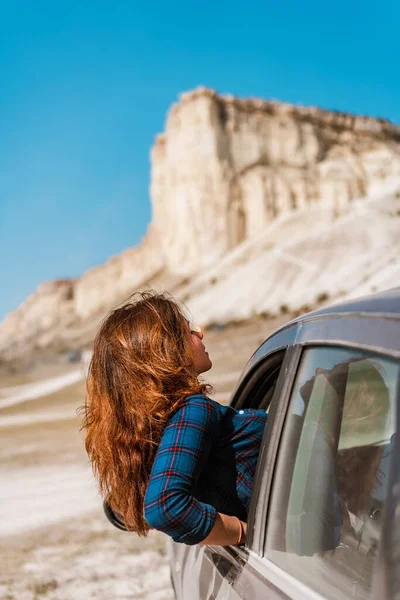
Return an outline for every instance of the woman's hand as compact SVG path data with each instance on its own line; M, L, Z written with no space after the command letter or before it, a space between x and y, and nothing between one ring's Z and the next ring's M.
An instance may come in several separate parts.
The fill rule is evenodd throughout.
M204 545L218 545L222 546L237 545L243 544L245 541L247 530L247 524L234 516L229 516L221 513L217 513L217 517L214 525L209 535L199 544Z

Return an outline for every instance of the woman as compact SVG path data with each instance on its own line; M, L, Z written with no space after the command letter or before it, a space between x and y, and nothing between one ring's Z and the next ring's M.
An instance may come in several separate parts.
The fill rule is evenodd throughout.
M103 323L96 337L87 379L87 395L84 413L85 445L102 493L113 510L121 515L128 529L144 536L151 527L164 532L176 541L190 544L234 545L244 543L247 513L260 442L267 416L264 411L250 409L239 412L230 407L224 407L207 397L212 387L201 382L198 376L212 368L212 363L203 343L203 334L199 328L191 325L176 302L165 294L146 292L134 296L130 302L112 311Z

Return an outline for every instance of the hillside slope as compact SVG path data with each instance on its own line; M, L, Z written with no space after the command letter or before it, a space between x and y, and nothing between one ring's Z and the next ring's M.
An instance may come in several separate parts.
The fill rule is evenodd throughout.
M240 245L213 268L205 270L192 280L190 284L179 289L179 296L184 297L196 318L204 324L246 319L257 314L266 316L287 312L307 311L321 303L381 290L400 285L400 181L396 192L353 201L343 216L332 220L331 213L319 205L285 215L255 238Z

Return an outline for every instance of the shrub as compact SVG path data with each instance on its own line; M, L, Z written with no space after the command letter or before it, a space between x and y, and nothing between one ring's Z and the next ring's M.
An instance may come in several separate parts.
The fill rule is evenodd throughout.
M319 303L325 302L328 301L329 297L329 294L326 292L321 292L316 298L316 302Z

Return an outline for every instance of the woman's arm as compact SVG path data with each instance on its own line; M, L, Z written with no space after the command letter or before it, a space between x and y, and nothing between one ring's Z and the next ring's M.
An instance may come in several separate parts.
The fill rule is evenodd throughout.
M234 545L244 543L247 529L247 524L236 517L227 515L220 513L218 513L213 527L211 531L205 539L199 544L208 545L206 544L223 546Z
M235 517L218 514L216 508L195 498L193 494L198 480L204 469L211 452L213 440L220 435L220 424L218 407L215 402L203 396L193 396L187 400L172 418L165 430L153 466L145 498L145 518L150 526L164 532L176 541L191 545L199 543L222 545L230 545L238 542L240 521Z

